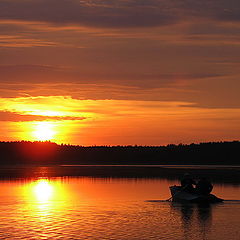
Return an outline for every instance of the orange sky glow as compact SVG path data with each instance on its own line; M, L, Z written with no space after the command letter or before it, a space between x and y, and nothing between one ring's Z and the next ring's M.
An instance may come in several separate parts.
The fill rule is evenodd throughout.
M239 140L240 130L240 31L239 17L240 3L234 0L226 1L221 0L185 1L150 0L142 1L127 0L111 1L43 0L33 1L4 0L0 2L0 141L17 141L21 140L38 141L49 140L53 142L88 146L93 145L158 145L212 141Z

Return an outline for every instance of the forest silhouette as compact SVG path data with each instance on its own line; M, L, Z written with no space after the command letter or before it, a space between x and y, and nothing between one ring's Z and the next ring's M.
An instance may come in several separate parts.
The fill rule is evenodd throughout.
M164 146L91 146L87 147L83 146L65 145L63 144L59 145L50 141L41 142L17 141L19 142L0 142L0 153L1 159L0 164L8 166L15 165L98 165L148 165L171 164L188 165L186 164L197 165L209 165L213 164L220 165L239 165L239 158L240 142L238 141L224 142L211 142L195 144L193 143L188 145L182 144L177 145L171 144Z

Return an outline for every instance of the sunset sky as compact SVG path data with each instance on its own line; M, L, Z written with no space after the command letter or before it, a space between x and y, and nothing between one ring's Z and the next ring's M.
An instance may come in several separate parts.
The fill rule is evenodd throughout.
M85 0L0 0L0 141L31 140L49 140L59 143L83 145L158 145L212 141L239 140L240 132L240 1L233 0Z

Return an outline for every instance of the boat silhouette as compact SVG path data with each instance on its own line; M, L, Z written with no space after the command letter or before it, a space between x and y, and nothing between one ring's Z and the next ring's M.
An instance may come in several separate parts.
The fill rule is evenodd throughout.
M177 202L202 203L216 203L223 202L223 199L219 198L216 196L212 194L208 194L204 195L193 192L194 193L191 193L183 190L185 189L180 186L179 186L173 185L175 186L170 186L171 198L167 200L172 200L173 202Z

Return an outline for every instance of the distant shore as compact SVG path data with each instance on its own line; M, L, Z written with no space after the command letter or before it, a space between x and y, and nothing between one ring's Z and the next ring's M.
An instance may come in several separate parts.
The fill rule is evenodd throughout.
M66 145L60 145L50 142L31 142L22 141L18 142L0 142L0 166L8 165L12 166L17 165L62 165L184 165L240 165L239 153L240 149L240 141L224 142L212 142L195 144L193 143L188 145L182 144L174 145L173 143L166 146L93 146L89 147Z

